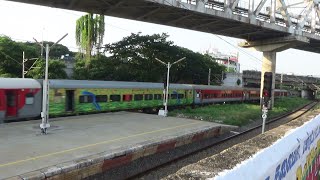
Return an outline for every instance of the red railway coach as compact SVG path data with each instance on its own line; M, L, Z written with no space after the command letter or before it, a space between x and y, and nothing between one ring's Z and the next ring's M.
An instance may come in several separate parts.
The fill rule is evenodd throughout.
M236 87L218 86L195 85L194 86L194 103L197 104L205 104L219 102L227 102L238 101L242 101L244 100L243 89L241 88Z
M259 101L260 99L260 89L256 88L245 88L244 91L245 100L248 101Z
M279 89L276 89L274 92L274 96L277 97L289 96L288 95L288 91Z
M23 118L36 117L40 115L41 109L42 97L41 88L41 84L37 80L31 79L6 78L5 78L0 78L0 121L14 120Z

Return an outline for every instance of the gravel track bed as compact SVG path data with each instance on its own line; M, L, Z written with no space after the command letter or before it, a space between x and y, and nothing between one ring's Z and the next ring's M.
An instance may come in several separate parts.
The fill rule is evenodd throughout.
M134 179L154 180L155 179L202 179L208 177L212 177L222 170L226 169L230 169L240 162L246 159L261 149L267 147L281 137L286 132L287 128L279 128L283 130L276 133L272 132L272 136L269 136L270 132L264 134L257 137L256 136L262 133L260 128L232 139L210 148L206 149L195 154L165 165L135 178ZM296 120L289 123L290 128L297 127L302 125L304 121L300 119L307 119L304 117L320 113L320 110L312 110ZM287 123L292 118L285 118L274 122L266 126L266 131ZM246 126L239 128L233 131L239 132L244 131L262 123L262 120L258 120ZM218 141L232 134L233 133L227 133L215 139ZM211 172L203 174L200 171L196 172L195 169L201 169L202 172ZM232 157L232 154L237 154L237 157ZM242 142L242 146L237 146ZM232 149L228 148L232 147Z

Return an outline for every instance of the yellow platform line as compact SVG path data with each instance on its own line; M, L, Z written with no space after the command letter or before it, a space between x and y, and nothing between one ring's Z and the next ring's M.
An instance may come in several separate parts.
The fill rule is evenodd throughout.
M177 126L163 129L153 131L145 132L128 136L114 139L100 142L83 146L80 146L78 147L65 150L52 153L46 154L25 159L7 163L3 164L0 164L0 168L2 168L8 166L24 163L25 162L39 159L55 155L66 153L73 151L74 151L91 147L99 145L106 144L113 142L119 141L121 140L130 138L144 135L149 134L165 131L172 129L176 129L182 127L200 123L202 122L193 122L195 123L191 123Z

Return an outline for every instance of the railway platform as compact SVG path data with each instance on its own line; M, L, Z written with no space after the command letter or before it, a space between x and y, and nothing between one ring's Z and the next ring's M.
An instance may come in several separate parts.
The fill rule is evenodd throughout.
M142 172L158 163L162 163L168 159L177 157L182 154L210 144L214 137L235 127L213 123L182 118L164 117L139 113L122 112L98 114L66 117L51 119L51 127L48 131L48 135L41 135L39 127L40 120L4 124L0 124L0 179L73 179L96 178L123 179Z

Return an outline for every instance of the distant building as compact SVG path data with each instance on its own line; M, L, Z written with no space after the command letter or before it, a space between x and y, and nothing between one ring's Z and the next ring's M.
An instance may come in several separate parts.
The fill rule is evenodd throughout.
M226 73L225 75L225 79L223 79L222 84L224 86L242 87L243 87L242 74L240 73Z
M213 57L217 63L218 63L225 66L227 68L227 72L231 72L240 73L240 65L238 59L238 55L230 54L224 54L220 52L216 49L212 49L211 51L209 50L208 49L205 53Z
M63 60L66 66L66 68L64 69L67 74L68 78L72 78L73 74L74 67L75 63L75 61L73 57L69 56L69 54L65 54L67 55L62 55L60 59Z

